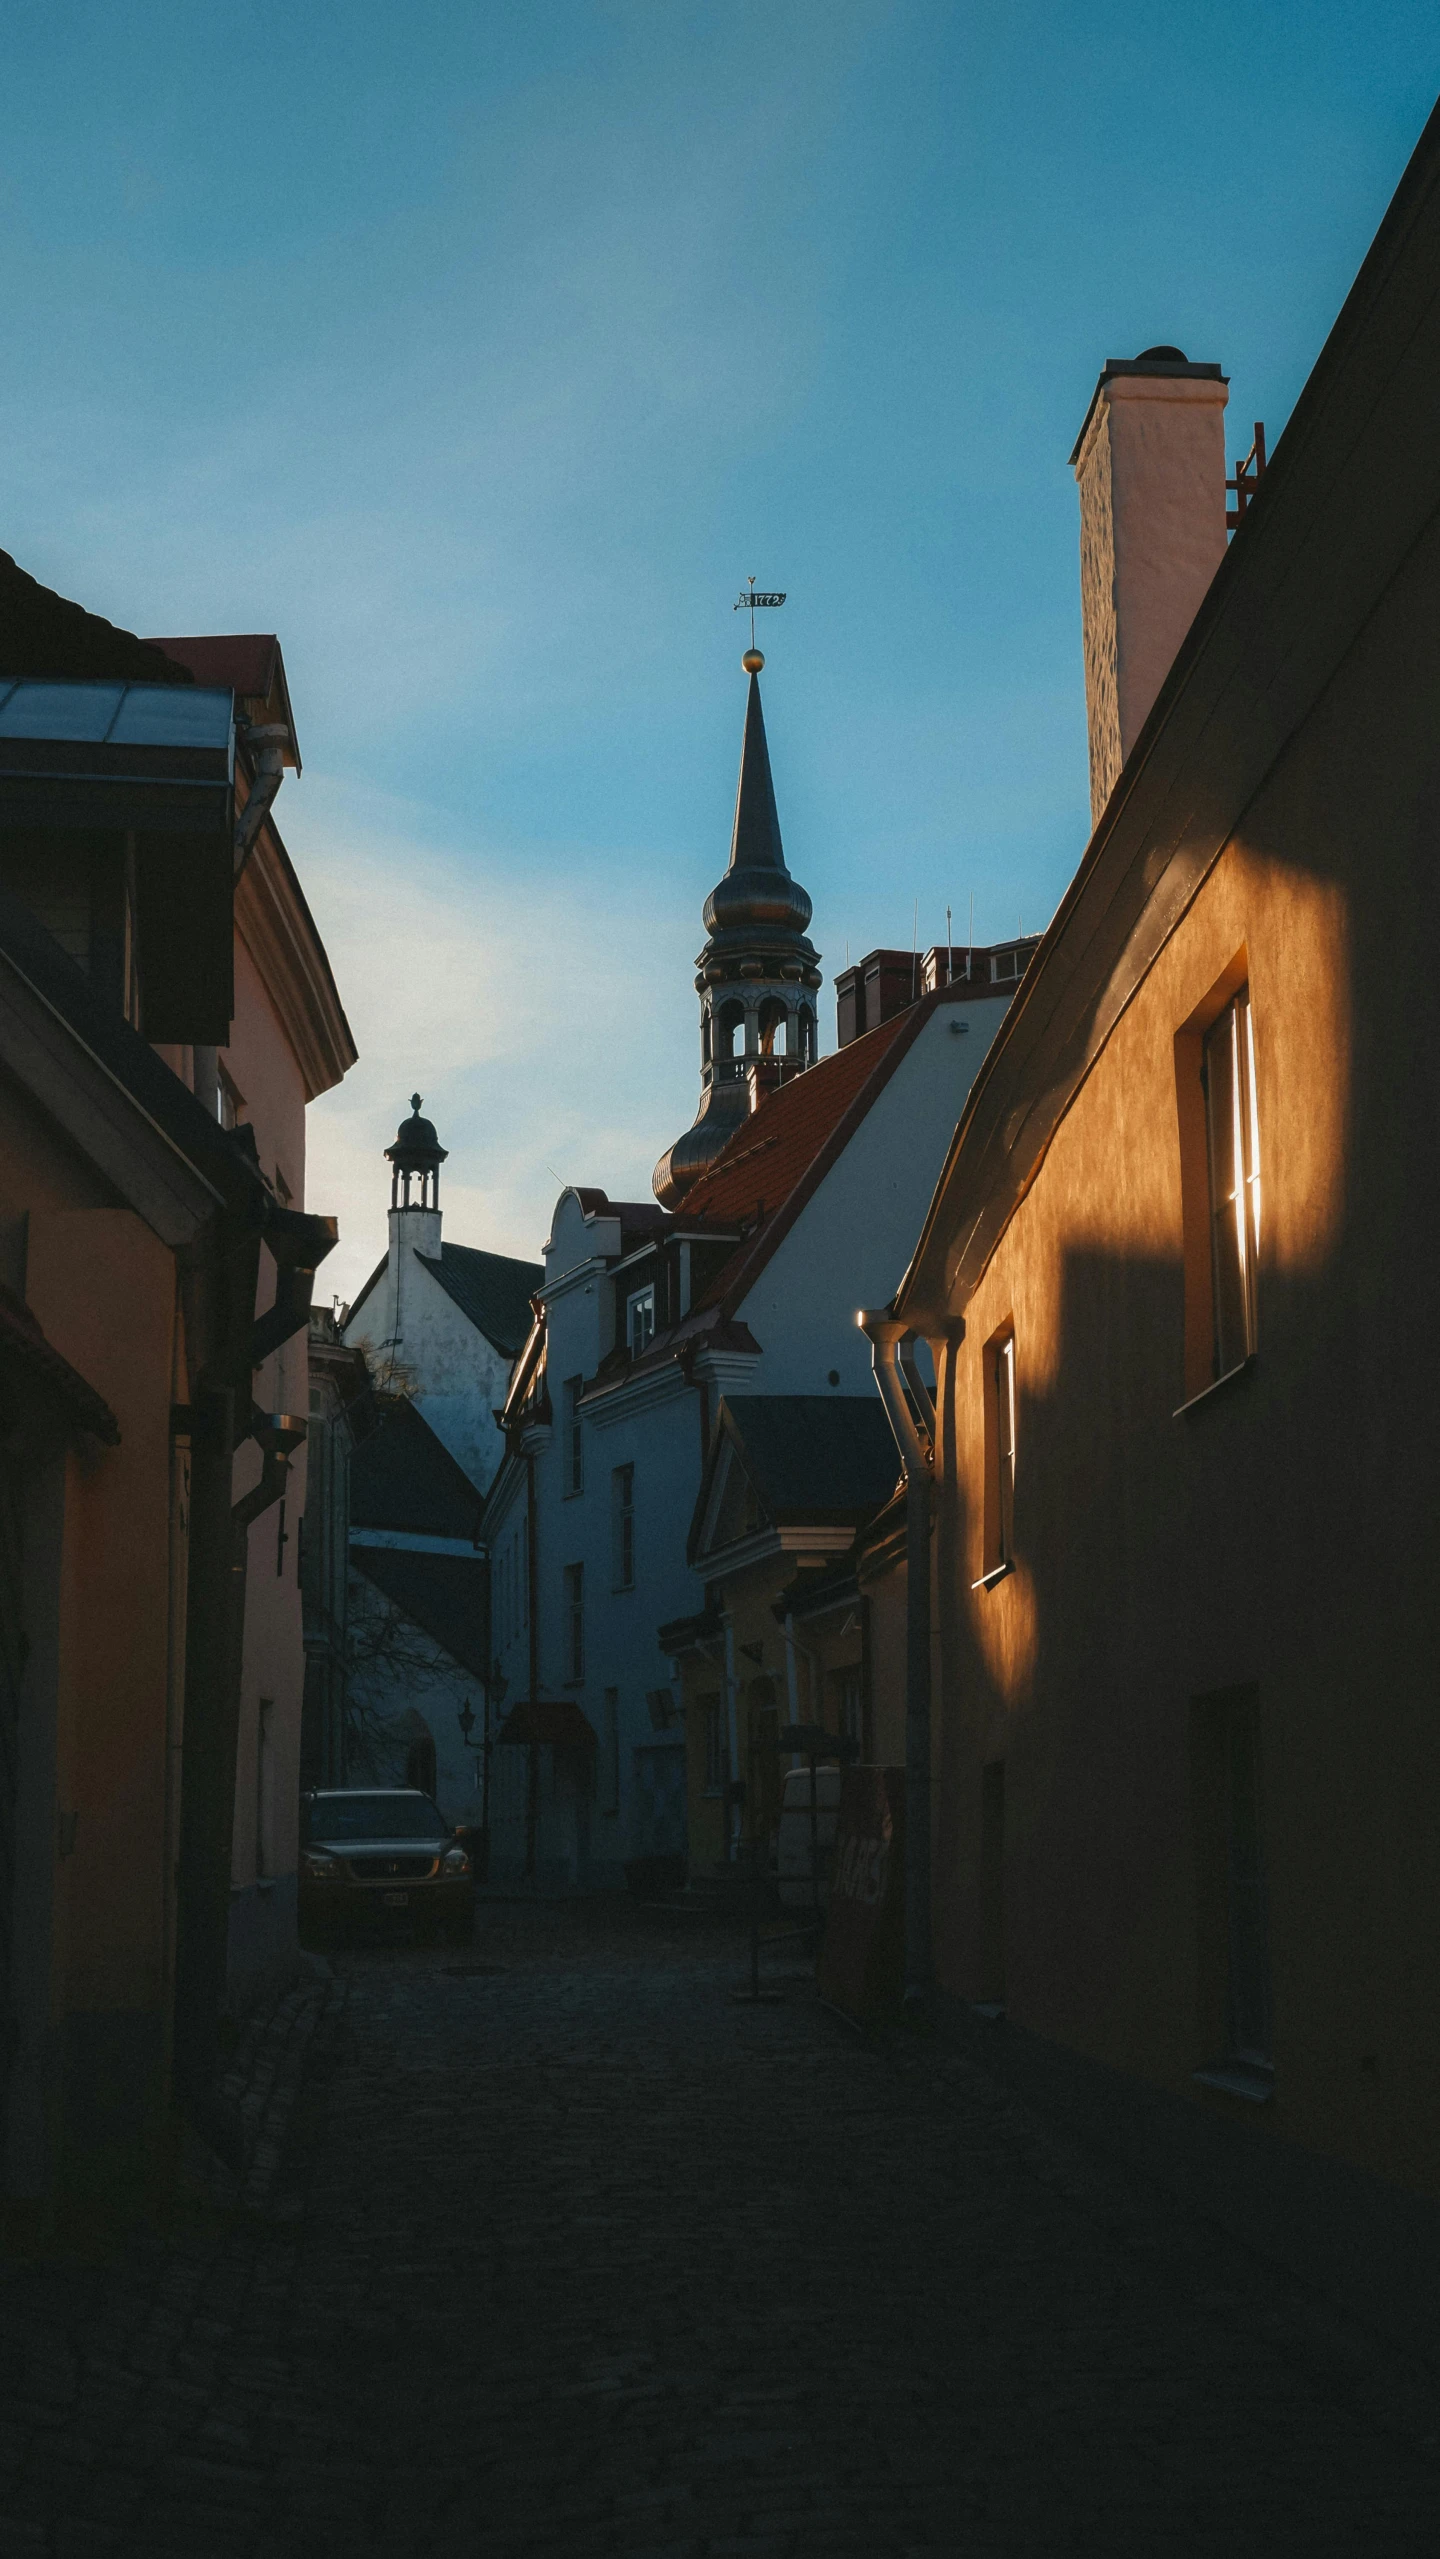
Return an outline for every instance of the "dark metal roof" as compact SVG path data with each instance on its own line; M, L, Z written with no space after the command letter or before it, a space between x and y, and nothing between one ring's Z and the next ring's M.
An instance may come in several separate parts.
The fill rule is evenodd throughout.
M807 1522L866 1515L893 1491L899 1464L894 1438L878 1394L858 1396L741 1396L724 1398L720 1418L738 1445L744 1467L774 1522Z
M159 645L139 638L46 588L19 567L11 555L0 550L0 672L63 679L109 678L181 688L194 681L188 669L167 656Z
M377 1589L479 1681L486 1677L488 1646L488 1569L484 1559L391 1548L351 1546L350 1561Z
M481 1333L504 1355L513 1359L529 1334L532 1318L530 1299L543 1285L544 1271L541 1265L444 1242L439 1256L416 1255Z
M355 1449L350 1468L350 1513L353 1526L471 1539L476 1535L484 1498L409 1398L401 1398L387 1412L375 1430Z

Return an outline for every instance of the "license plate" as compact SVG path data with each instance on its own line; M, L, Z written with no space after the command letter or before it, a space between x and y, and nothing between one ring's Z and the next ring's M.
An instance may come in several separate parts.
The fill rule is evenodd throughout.
M409 1893L402 1891L387 1891L382 1896L382 1901L386 1907L399 1908L407 1908L409 1903Z

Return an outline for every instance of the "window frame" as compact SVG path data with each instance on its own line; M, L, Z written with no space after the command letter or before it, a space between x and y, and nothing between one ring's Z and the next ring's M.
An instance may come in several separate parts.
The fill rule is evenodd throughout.
M620 1757L619 1690L608 1686L603 1692L600 1761L600 1812L607 1817L618 1817L620 1809Z
M584 1381L583 1374L567 1378L562 1383L562 1398L564 1418L564 1459L565 1475L563 1498L579 1497L584 1491L584 1448L581 1409Z
M1175 1409L1178 1419L1206 1401L1212 1392L1248 1375L1258 1356L1263 1222L1263 1108L1260 1047L1247 949L1243 946L1174 1035L1184 1283L1183 1397ZM1217 1156L1219 1097L1213 1068L1228 1021L1235 1069L1225 1097L1245 1210L1237 1221L1234 1188L1223 1198L1228 1168ZM1219 1241L1228 1214L1237 1243L1234 1265L1221 1261Z
M566 1657L567 1668L564 1686L582 1686L585 1676L585 1603L584 1586L585 1568L582 1560L565 1565L564 1570Z
M611 1469L612 1592L618 1593L632 1592L635 1587L634 1461L628 1461Z
M653 1279L627 1294L625 1320L627 1349L632 1360L641 1357L654 1339L656 1331L656 1285ZM644 1325L643 1338L637 1342L636 1335L639 1325L636 1318L648 1318Z
M1015 1569L1015 1487L1018 1429L1018 1398L1014 1323L1008 1317L990 1336L982 1348L982 1390L984 1402L984 1486L982 1532L982 1570L971 1588L986 1588L1010 1575Z

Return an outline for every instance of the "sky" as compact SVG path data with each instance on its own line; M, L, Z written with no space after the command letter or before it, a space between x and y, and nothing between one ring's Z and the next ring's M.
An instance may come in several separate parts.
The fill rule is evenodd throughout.
M645 1199L654 1160L695 1114L701 903L727 860L744 699L735 598L749 573L789 599L764 627L766 712L787 859L812 896L825 973L821 1047L834 1045L833 973L875 945L943 940L992 940L1049 920L1089 833L1075 488L1066 462L1103 360L1166 341L1228 372L1231 461L1263 418L1273 449L1440 89L1440 19L1431 0L797 0L386 0L8 1L0 200L0 544L41 580L135 631L279 631L305 760L275 810L334 965L361 1062L310 1114L307 1203L341 1218L327 1286L350 1297L385 1247L385 1147L416 1088L446 1145L446 1238L535 1258L563 1182Z

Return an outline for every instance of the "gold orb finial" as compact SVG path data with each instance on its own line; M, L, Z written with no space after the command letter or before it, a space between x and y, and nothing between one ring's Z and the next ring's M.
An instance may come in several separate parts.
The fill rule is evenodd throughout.
M762 652L753 647L744 653L742 660L742 667L749 674L757 674L764 668L765 660Z

